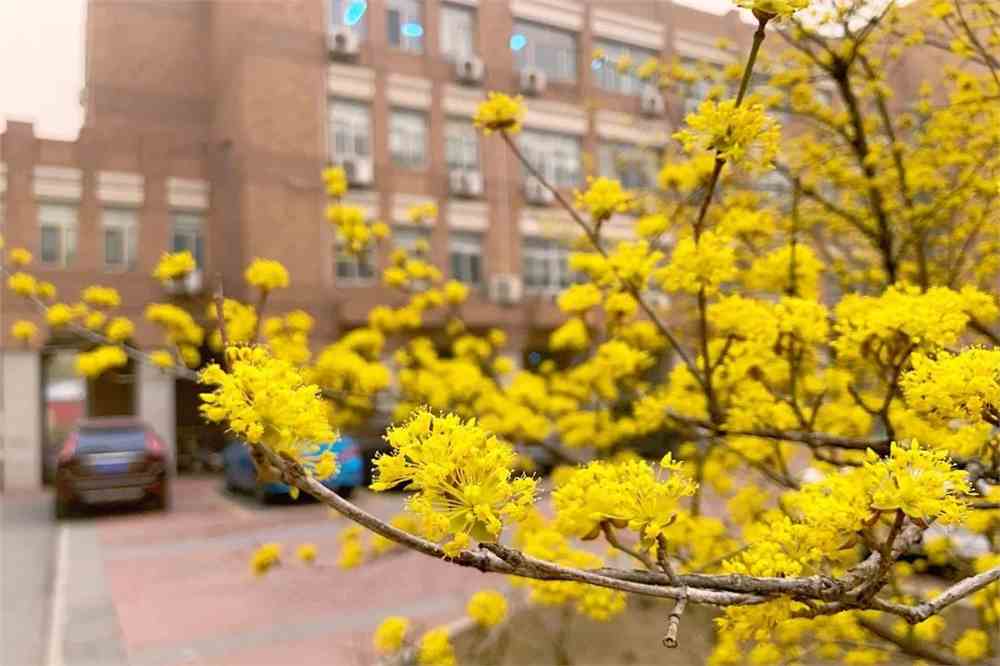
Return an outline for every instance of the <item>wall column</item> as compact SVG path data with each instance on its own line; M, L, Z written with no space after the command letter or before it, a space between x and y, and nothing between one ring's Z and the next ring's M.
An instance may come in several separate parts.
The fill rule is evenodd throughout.
M177 456L176 433L175 381L172 374L163 372L150 364L138 362L137 366L138 388L138 415L157 435L165 444L167 451L168 476L176 475L176 460Z
M32 350L9 350L0 350L0 445L2 456L2 488L6 491L17 489L39 489L42 484L42 427L41 358L39 352Z

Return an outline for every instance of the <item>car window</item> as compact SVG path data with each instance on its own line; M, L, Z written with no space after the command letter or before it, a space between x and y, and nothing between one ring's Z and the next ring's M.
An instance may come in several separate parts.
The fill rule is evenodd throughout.
M84 454L93 453L131 451L142 451L145 447L145 430L141 428L118 428L90 428L80 431L77 446L77 451Z

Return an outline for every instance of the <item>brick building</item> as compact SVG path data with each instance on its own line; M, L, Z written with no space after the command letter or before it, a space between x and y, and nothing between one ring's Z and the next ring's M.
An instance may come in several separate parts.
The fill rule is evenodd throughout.
M187 248L198 254L204 289L223 281L228 296L242 295L242 269L255 256L277 259L289 267L293 288L276 295L269 312L304 306L317 318L317 345L362 322L372 304L393 299L377 282L385 252L360 262L338 252L332 230L324 221L320 171L331 160L346 164L354 184L349 198L394 227L398 244L428 238L436 263L477 288L464 313L472 326L504 326L516 351L530 350L560 319L551 295L569 280L565 245L552 237L570 224L526 177L498 136L478 137L469 119L485 90L524 91L528 97L522 144L529 156L556 184L571 190L589 172L618 175L630 186L645 185L652 171L650 157L705 89L693 84L686 99L661 98L634 77L591 63L597 47L614 60L627 53L636 64L651 56L725 64L736 56L715 46L722 36L745 48L752 32L735 11L719 17L661 0L598 2L563 0L285 0L281 2L169 1L118 2L91 0L87 6L84 126L74 143L37 138L30 124L11 122L0 139L0 191L2 231L10 246L25 246L36 255L36 272L71 300L82 286L97 283L116 287L138 329L135 344L149 348L159 337L140 316L146 303L171 297L149 275L162 251ZM8 487L38 485L43 433L42 383L45 348L18 350L8 338L9 321L40 316L8 292L0 297L3 402L0 406L2 481ZM181 413L192 414L192 391L144 367L120 374L114 387L91 385L90 413L138 413L173 442ZM436 224L420 229L405 226L405 209L422 201L436 201L441 212ZM626 220L609 225L608 236L628 235ZM197 289L186 299L201 308Z

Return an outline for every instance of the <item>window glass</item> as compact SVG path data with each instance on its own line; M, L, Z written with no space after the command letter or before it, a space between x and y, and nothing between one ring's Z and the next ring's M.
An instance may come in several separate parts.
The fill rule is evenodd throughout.
M105 209L102 214L104 228L105 266L112 269L131 269L135 268L137 257L137 225L138 219L137 211L133 209Z
M658 158L657 152L650 148L645 149L630 144L605 142L600 144L598 148L598 170L600 176L618 179L624 187L631 189L644 189L652 186L655 180Z
M339 242L335 249L335 269L338 282L351 283L369 283L373 278L375 273L374 266L374 254L371 245L359 255L348 252Z
M577 41L574 33L538 24L519 21L514 23L514 35L511 41L519 46L514 53L516 67L519 71L527 67L534 67L543 70L551 81L575 82L577 77Z
M41 240L41 261L48 264L63 266L70 264L75 258L77 235L77 206L66 204L38 204L38 212Z
M569 249L561 242L553 239L534 237L523 238L522 249L523 277L526 289L533 291L545 291L554 292L568 287L573 281L568 264Z
M446 123L446 157L449 168L454 169L479 170L479 160L478 135L472 122L453 120Z
M387 36L389 45L395 48L416 53L422 52L422 38L424 31L420 0L387 0L386 6L387 14Z
M186 250L191 252L199 268L204 264L204 246L202 226L202 215L194 213L173 213L172 253Z
M451 274L452 278L464 283L474 285L480 285L483 279L482 254L482 234L463 232L452 232L449 238Z
M441 7L441 23L440 38L442 55L453 61L475 55L475 13L471 8L445 4Z
M330 0L330 10L329 19L331 28L338 27L350 27L362 39L367 32L366 19L368 6L366 0Z
M332 100L328 106L329 122L330 159L336 163L361 157L368 157L371 153L371 128L370 109L368 105L356 102L341 100Z
M648 60L657 57L657 53L652 50L612 41L598 40L595 47L604 53L604 59L593 61L592 68L597 85L606 91L638 96L645 84L635 73L637 68ZM617 65L624 59L631 64L621 72Z
M412 169L420 169L424 167L426 162L427 124L426 114L418 111L404 110L392 110L390 117L390 150L394 164L400 167Z
M527 160L552 184L557 187L578 187L581 180L581 145L578 137L534 130L526 130L520 133L520 146ZM527 177L528 172L525 167L524 172Z

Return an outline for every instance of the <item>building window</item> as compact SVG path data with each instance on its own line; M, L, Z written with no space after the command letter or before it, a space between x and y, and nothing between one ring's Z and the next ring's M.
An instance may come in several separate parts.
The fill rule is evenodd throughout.
M451 61L455 61L475 55L475 30L476 26L475 13L471 8L447 4L443 4L441 10L441 20L440 39L442 56Z
M645 149L632 145L620 143L601 143L598 148L598 170L600 176L617 179L628 189L645 189L651 187L655 180L658 157L654 149Z
M685 115L696 112L703 101L709 98L713 88L717 83L720 77L719 66L712 64L705 64L689 58L684 58L681 63L684 68L695 74L694 80L686 84L682 91L684 99L684 109Z
M198 267L203 268L204 259L203 218L199 213L177 212L173 214L173 226L171 244L171 252L189 251L194 257Z
M348 160L359 158L367 158L371 153L371 119L369 106L361 103L341 100L332 100L328 106L329 120L329 148L331 161L338 163Z
M656 58L658 54L652 50L616 42L598 40L595 47L604 53L604 58L593 62L592 67L597 85L604 90L629 95L638 95L646 83L635 74L637 68L648 60ZM624 71L619 71L617 64L624 58L631 63Z
M72 263L75 258L77 245L77 209L75 205L61 204L38 204L38 211L41 239L41 259L43 263L60 266L66 266Z
M472 123L465 121L452 120L447 122L445 131L446 137L446 158L449 169L461 169L471 171L479 171L479 147L478 134Z
M533 237L523 238L522 247L523 277L526 290L534 291L555 292L567 288L573 281L568 264L569 249L558 241L552 239Z
M394 227L392 240L395 248L403 249L409 254L416 254L420 246L429 247L431 231L428 227L420 227L408 225L401 225Z
M133 209L108 208L102 212L103 221L105 268L113 270L129 270L134 269L136 265L138 238L138 226L137 211Z
M546 73L549 79L554 81L575 82L577 77L577 47L576 36L570 32L537 24L518 21L514 25L514 34L511 39L512 46L516 45L515 56L515 63L518 70L530 67L538 68Z
M426 163L427 141L427 118L424 112L397 109L392 111L390 115L390 149L393 161L396 166L411 169L423 169Z
M342 243L338 242L335 248L335 270L338 283L344 283L365 284L371 282L375 275L373 247L370 245L359 254L348 252Z
M367 4L364 0L329 0L330 13L329 17L331 29L342 27L349 27L360 38L364 37L367 29L365 20Z
M465 232L451 232L449 242L451 278L470 285L481 285L483 278L482 256L483 252L481 234Z
M574 187L579 185L581 180L581 147L579 137L532 130L525 130L520 134L520 147L529 163L536 169L555 187ZM528 175L527 168L523 172Z
M415 53L422 53L422 39L424 31L420 0L386 0L388 41L389 45L395 48Z

